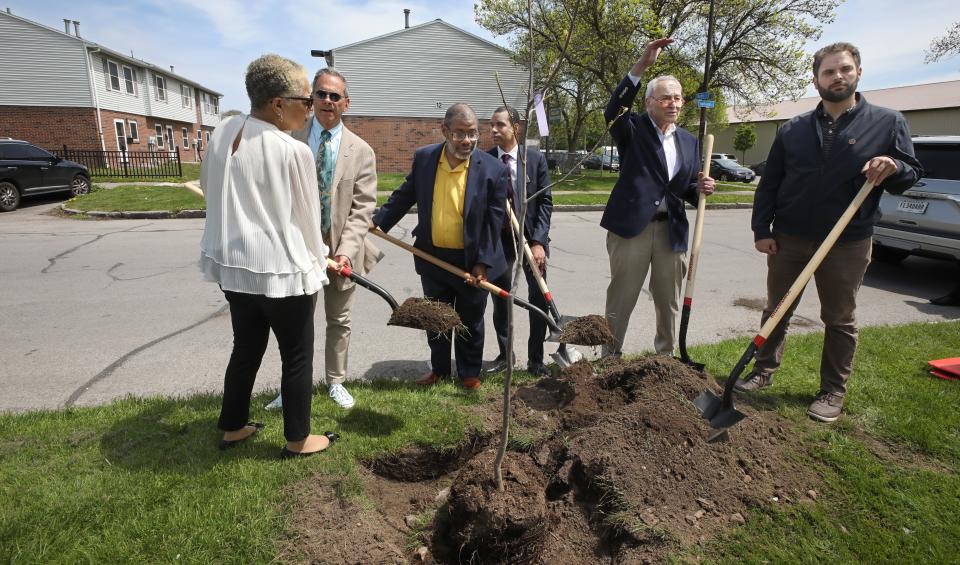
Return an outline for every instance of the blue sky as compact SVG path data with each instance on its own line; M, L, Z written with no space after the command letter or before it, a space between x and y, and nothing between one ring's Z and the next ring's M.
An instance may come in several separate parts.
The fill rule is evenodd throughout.
M447 0L443 2L373 0L129 0L122 3L111 0L0 0L0 9L10 7L12 13L60 30L63 18L81 21L81 35L116 51L128 53L162 67L174 65L176 72L224 94L221 109L249 110L242 82L245 65L262 53L274 52L299 61L312 73L321 61L309 56L310 49L328 49L394 31L403 27L403 8L411 8L411 26L438 18L500 44L505 39L493 37L474 22L473 0ZM936 64L923 64L923 52L933 38L944 33L951 22L960 20L960 3L955 0L851 0L838 7L836 21L824 28L822 38L807 50L835 41L849 41L861 48L863 73L860 90L960 79L960 55Z

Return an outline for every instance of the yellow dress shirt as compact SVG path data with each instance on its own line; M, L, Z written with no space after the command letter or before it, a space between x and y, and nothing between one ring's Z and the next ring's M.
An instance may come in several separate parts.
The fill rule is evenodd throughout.
M433 246L441 248L458 249L464 249L463 228L463 219L465 195L469 163L469 158L456 167L451 169L447 160L444 147L441 153L434 186L431 221Z

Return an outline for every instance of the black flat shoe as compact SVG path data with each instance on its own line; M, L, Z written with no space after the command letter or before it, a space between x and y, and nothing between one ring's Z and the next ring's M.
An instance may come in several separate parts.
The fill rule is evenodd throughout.
M279 457L284 460L288 459L308 457L326 451L333 443L339 439L340 435L332 432L325 432L323 435L328 438L328 446L322 450L311 452L295 452L290 450L285 447L282 450Z
M244 438L236 440L229 440L221 439L218 448L219 450L224 451L237 445L256 435L260 430L264 428L264 424L257 422L248 422L245 426L252 426L256 429L251 434Z

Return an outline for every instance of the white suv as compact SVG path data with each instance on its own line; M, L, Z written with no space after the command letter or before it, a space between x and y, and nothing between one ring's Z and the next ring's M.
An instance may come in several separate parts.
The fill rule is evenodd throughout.
M880 261L891 263L900 262L910 254L950 260L960 261L960 136L917 136L913 138L915 152L924 169L924 177L901 195L895 195L884 192L880 202L881 217L875 227L873 257Z

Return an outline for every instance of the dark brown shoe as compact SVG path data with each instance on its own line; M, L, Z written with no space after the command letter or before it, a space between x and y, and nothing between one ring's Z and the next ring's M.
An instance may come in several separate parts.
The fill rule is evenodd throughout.
M461 382L462 386L466 389L471 390L478 390L481 386L481 380L477 377L464 377Z
M427 373L422 377L416 380L415 383L420 386L432 386L442 378L441 376L431 371Z

